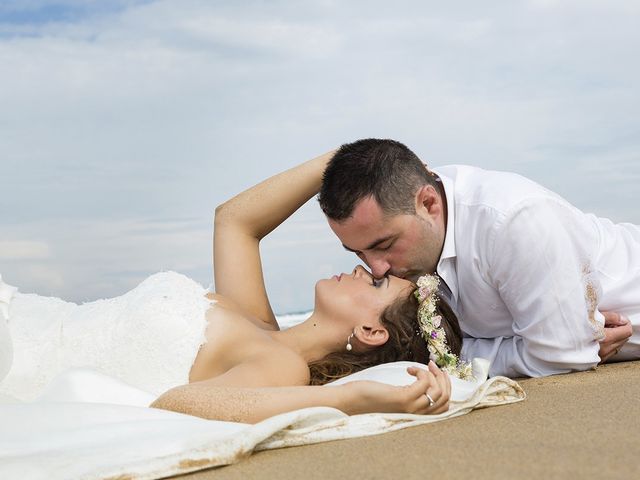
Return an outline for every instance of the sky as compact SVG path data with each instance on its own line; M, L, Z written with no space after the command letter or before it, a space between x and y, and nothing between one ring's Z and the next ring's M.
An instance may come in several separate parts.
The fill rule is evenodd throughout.
M358 138L375 137L399 139L431 166L459 163L520 173L557 192L585 211L640 225L640 63L640 3L627 1L553 0L507 1L270 1L0 0L0 275L21 291L81 302L121 295L155 272L175 269L207 287L212 283L211 244L214 208L231 196L276 173ZM313 306L313 284L319 279L352 269L358 259L342 250L313 199L262 243L265 280L276 313L303 311Z

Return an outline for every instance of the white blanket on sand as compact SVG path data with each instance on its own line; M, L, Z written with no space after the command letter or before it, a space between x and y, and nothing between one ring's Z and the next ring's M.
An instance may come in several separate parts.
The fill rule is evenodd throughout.
M451 408L444 414L432 416L401 414L372 414L348 416L338 410L324 407L304 409L275 416L254 425L209 420L146 407L156 396L92 368L73 368L64 371L53 379L35 401L29 402L6 398L0 405L0 478L43 479L77 479L120 478L153 479L234 463L255 451L372 435L458 416L477 408L516 402L524 399L524 392L514 381L499 376L487 380L488 364L483 361L474 361L475 382L465 382L454 379ZM343 380L374 379L394 384L408 384L414 379L406 373L407 361L372 368ZM5 305L10 302L13 291L5 286ZM0 339L0 345L10 344L10 339ZM0 328L0 335L6 335L7 329ZM0 322L5 322L4 315L0 315Z

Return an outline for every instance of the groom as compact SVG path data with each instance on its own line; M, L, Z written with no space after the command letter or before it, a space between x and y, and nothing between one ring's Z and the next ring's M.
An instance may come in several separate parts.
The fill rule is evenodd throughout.
M332 229L346 249L354 253L369 266L374 276L394 275L414 280L425 272L437 272L451 304L458 314L465 335L463 353L466 358L482 357L491 360L491 375L522 376L540 376L592 368L602 361L631 359L640 349L637 332L625 346L632 333L632 324L640 323L640 228L627 224L616 224L581 212L557 195L518 175L484 170L467 166L451 166L429 171L413 152L401 143L390 140L366 139L342 146L333 156L324 172L319 201ZM601 314L607 310L628 314L632 322L617 314Z

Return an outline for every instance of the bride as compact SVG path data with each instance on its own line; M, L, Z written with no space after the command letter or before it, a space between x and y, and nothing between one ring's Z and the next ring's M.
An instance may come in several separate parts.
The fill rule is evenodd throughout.
M307 321L281 332L266 295L258 243L318 191L317 181L334 152L330 152L271 178L234 197L216 209L214 236L214 265L216 292L203 299L203 290L181 275L156 274L122 297L79 306L32 295L17 295L10 307L9 329L14 341L14 366L0 386L0 394L18 395L27 382L47 384L54 375L71 367L90 366L159 395L150 406L218 420L256 422L282 412L313 406L331 406L350 414L373 412L442 413L448 409L451 390L450 373L463 377L469 368L457 359L461 346L461 334L454 314L437 295L437 277L424 276L416 284L391 276L377 282L363 267L316 282L314 312ZM428 364L428 369L408 368L415 380L408 386L393 386L371 381L355 381L328 388L321 385L372 366L401 359ZM42 312L53 318L51 325L43 323Z

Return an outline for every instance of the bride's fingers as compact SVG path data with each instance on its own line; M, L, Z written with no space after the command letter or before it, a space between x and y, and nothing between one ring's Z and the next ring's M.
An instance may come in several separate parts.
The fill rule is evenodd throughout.
M428 370L426 370L414 367L408 367L407 372L417 378L413 385L417 387L425 382L430 390L430 396L435 399L436 395L438 398L445 389L446 382L444 381L443 372L431 361L428 366Z
M407 367L407 372L413 376L416 377L421 373L423 374L428 372L428 369L424 369L412 366L408 366L410 367Z
M451 392L451 384L450 380L449 375L446 371L441 371L439 376L435 376L443 392L442 398L445 403L449 401Z
M451 381L448 372L445 371L444 374L446 386L447 396L449 400L451 397Z
M447 411L450 397L450 382L447 373L441 370L431 361L427 370L414 367L408 367L407 372L416 377L416 381L408 387L412 390L411 396L417 400L415 412L422 414L437 414Z
M443 391L438 407L444 409L441 411L446 411L449 407L449 403L451 396L451 384L449 376L447 372L443 370L443 374L441 378L441 387Z
M451 387L449 375L446 370L442 370L434 363L430 361L429 368L432 373L433 373L436 379L443 390L443 391L447 392L447 395L450 396L450 385Z
M429 388L427 392L434 400L434 405L431 406L433 412L440 413L447 410L451 392L451 386L449 377L446 371L439 369L433 362L429 362L429 371L434 377L434 384Z
M406 387L411 391L411 396L416 399L426 399L425 393L435 385L438 391L439 387L437 387L437 382L434 376L427 370L414 367L408 367L406 372L416 377L416 381Z
M414 367L407 367L407 373L416 377L416 381L405 387L405 393L406 411L423 415L434 415L445 412L449 409L449 398L451 391L448 375L430 362L427 370Z
M442 377L443 376L445 372L438 367L434 361L430 360L428 365L429 371L433 374L438 378Z
M442 392L447 392L447 385L448 379L447 381L446 373L442 370L431 360L428 365L430 373L434 376L435 383L441 388Z
M427 370L422 369L414 367L408 367L407 372L415 377L416 377L416 381L409 386L414 390L424 392L431 384L435 383L435 379L431 373Z
M421 386L425 387L431 384L436 383L436 380L429 370L427 370L415 367L408 367L407 372L413 376L416 377L416 381L411 386Z
M411 394L413 407L411 412L418 414L432 414L437 413L441 403L441 390L432 374L426 370L422 370L419 374L422 381L416 382L411 385L412 390Z

